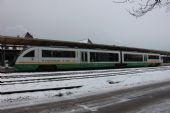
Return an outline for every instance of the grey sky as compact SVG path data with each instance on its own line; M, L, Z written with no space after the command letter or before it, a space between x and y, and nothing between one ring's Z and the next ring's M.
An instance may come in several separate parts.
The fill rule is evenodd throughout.
M28 31L38 38L75 41L90 38L94 42L98 43L122 45L127 46L144 48L148 48L162 50L170 50L170 15L166 14L164 8L159 9L155 9L155 10L142 17L137 19L129 14L126 10L129 6L119 4L115 4L110 0L0 0L0 35L10 35L14 36L21 35Z

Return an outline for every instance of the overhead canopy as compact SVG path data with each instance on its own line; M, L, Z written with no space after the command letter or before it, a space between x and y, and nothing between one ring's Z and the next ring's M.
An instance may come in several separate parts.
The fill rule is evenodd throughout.
M22 45L37 46L62 46L75 47L79 48L94 49L103 49L114 50L131 51L145 52L154 53L158 53L164 55L170 55L170 52L166 51L152 50L148 49L136 48L130 47L118 46L112 45L96 44L83 43L77 42L66 41L54 40L40 39L34 38L34 39L19 37L5 36L1 36L0 34L0 42L3 46L3 44Z

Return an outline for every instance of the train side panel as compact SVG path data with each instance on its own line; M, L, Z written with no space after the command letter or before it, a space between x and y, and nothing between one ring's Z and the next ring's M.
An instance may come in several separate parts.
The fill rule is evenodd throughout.
M122 52L122 56L123 62L122 60L123 64L124 64L128 67L142 67L153 66L157 66L161 64L161 62L160 55L158 54L150 54L146 53L132 52L124 52L126 51ZM150 58L151 55L153 58Z
M111 51L97 50L79 49L62 48L58 48L40 47L34 47L36 48L32 48L25 51L19 56L16 62L16 69L20 71L35 71L41 69L41 71L45 70L46 69L62 70L73 69L98 68L114 68L116 63L120 63L120 53L117 51ZM108 59L109 55L117 54L118 59L116 60L118 61L111 60L113 61L104 61L101 59L98 60L100 61L91 61L91 57L90 54L92 53L96 53L94 54L100 55L101 53L107 56L106 59ZM28 54L33 51L34 51L34 55L27 57L23 56L26 54ZM98 58L100 57L94 56Z
M48 70L58 70L79 69L85 69L106 68L113 68L118 67L122 65L125 67L140 67L153 66L157 66L161 64L161 58L159 54L142 53L138 52L130 52L122 51L120 55L120 51L99 50L89 49L82 49L66 48L62 48L42 47L34 47L26 50L22 52L22 54L17 58L16 65L15 65L17 70L20 71L32 71L41 70L39 71Z
M158 66L162 63L161 56L160 54L148 54L147 62L151 65L149 66Z
M39 49L37 48L32 48L25 50L17 59L15 65L17 71L26 71L24 70L30 71L34 71L38 68L39 60Z

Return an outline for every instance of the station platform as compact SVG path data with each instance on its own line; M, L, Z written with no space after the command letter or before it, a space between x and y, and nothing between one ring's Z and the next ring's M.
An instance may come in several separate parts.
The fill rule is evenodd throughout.
M1 65L0 69L0 73L8 73L15 72L15 67L2 67Z
M162 63L161 66L170 66L170 63Z

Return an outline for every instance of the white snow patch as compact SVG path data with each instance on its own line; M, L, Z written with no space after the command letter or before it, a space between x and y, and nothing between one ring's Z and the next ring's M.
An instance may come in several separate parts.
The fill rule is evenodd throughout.
M89 107L85 105L76 105L90 111L97 111L97 108L92 107L92 108Z
M71 80L59 81L44 82L36 83L23 84L9 85L2 85L0 86L1 92L10 91L18 91L26 89L54 88L58 87L77 86L84 86L80 88L70 89L66 89L55 91L46 91L38 92L26 93L12 94L4 95L0 95L0 108L3 109L15 107L17 107L29 105L42 103L59 101L77 98L91 95L100 94L112 91L138 86L166 81L170 81L170 70L166 70L162 71L159 71L142 73L134 74L121 75L105 77L96 78L82 79ZM112 81L115 83L113 84L109 84L108 81ZM17 74L21 74L19 73L14 73ZM5 76L7 76L8 75L3 75ZM8 74L11 75L13 74Z

